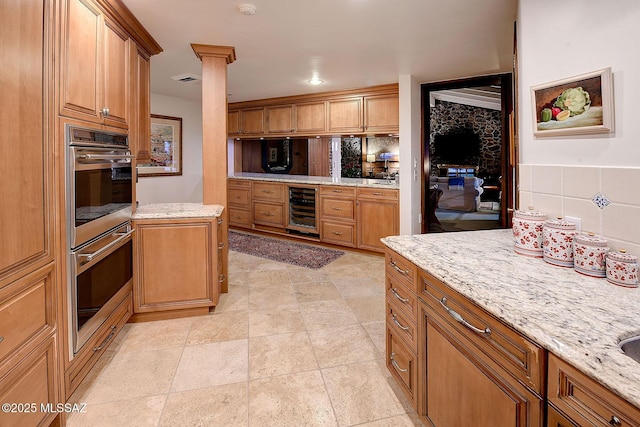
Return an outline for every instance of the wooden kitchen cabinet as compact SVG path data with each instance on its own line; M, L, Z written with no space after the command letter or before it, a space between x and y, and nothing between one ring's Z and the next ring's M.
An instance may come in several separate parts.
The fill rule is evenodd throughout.
M399 99L397 94L389 95L369 96L364 98L364 131L375 133L397 133L399 130Z
M218 251L217 232L217 219L212 217L202 218L146 219L133 220L135 230L134 258L138 267L135 277L133 299L137 320L144 319L137 313L150 313L169 310L202 309L208 312L208 308L217 304L220 292L216 260Z
M326 132L326 101L319 101L321 102L297 103L295 106L295 132L298 134L318 134Z
M235 110L233 111L228 111L227 116L227 132L229 136L239 136L241 133L241 110Z
M363 118L363 97L353 97L353 98L330 100L327 102L328 114L328 131L338 133L362 133L364 129Z
M330 176L329 166L330 160L329 156L330 150L330 139L326 138L316 138L308 140L308 176Z
M130 43L131 68L130 81L130 99L129 140L132 152L136 154L136 159L137 163L148 163L150 160L151 144L150 127L151 129L150 116L150 59L149 55L138 47L135 43Z
M294 115L294 105L278 105L278 106L265 107L267 122L267 133L280 134L289 134L295 132Z
M254 181L252 184L252 206L253 224L281 229L285 228L285 187L283 183L274 182Z
M323 242L353 247L356 247L356 187L334 186L322 185L319 191L320 202L319 211L320 238Z
M90 0L68 0L63 11L63 42L61 52L61 72L62 84L60 94L60 115L127 129L128 125L129 45L129 36L120 26L104 15L99 6Z
M604 427L617 426L640 427L640 409L630 404L612 392L553 354L549 354L548 363L548 378L549 426L560 426L564 427L581 426L600 426Z
M252 228L252 217L251 213L252 207L252 190L251 181L234 179L228 179L228 203L229 225L244 228Z
M398 189L357 188L357 224L358 248L380 252L384 252L384 246L380 240L381 238L399 234L399 214Z

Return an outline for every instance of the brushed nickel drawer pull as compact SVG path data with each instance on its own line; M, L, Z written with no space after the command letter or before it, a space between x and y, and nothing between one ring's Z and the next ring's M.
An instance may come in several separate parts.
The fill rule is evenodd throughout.
M408 270L404 270L398 267L395 261L391 260L390 263L390 264L395 270L404 275L408 275L409 271Z
M268 193L266 194L273 193L273 191L269 190L262 190L263 193Z
M336 235L342 235L343 233L341 232L333 231L333 234Z
M391 288L390 291L397 299L404 303L408 303L409 301L409 299L403 298L399 295L396 288Z
M396 314L392 314L392 319L394 323L404 331L408 331L409 329L409 327L404 326L401 324L399 322L396 317Z
M399 366L394 357L395 355L395 353L391 353L390 358L392 365L398 370L402 372L407 372L408 370L408 368L404 369Z
M342 211L343 209L338 207L334 207L331 209L338 211Z
M225 246L226 245L222 242L218 244L218 249L223 249Z
M335 189L331 191L333 191L333 192L337 193L341 193L344 191L337 189Z
M381 192L373 192L372 194L377 196L381 196L385 194Z
M111 328L111 332L109 334L101 344L101 345L97 347L93 347L93 350L94 352L102 350L111 339L112 339L116 332L117 327L116 326L112 326Z
M4 337L2 336L0 336L0 344L4 339Z
M611 420L609 422L610 425L615 426L621 426L622 424L621 420L617 417L616 416L612 416Z
M262 211L262 214L266 216L273 216L274 214L272 212Z
M489 337L491 333L489 326L482 329L476 327L467 322L462 316L455 311L450 308L446 305L447 301L446 297L441 297L443 298L439 301L440 303L452 318L474 332L484 336Z

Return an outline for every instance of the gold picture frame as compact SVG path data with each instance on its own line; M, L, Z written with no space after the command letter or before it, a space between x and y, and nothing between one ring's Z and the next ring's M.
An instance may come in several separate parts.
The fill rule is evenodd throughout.
M612 74L611 67L556 81L531 87L533 127L533 132L536 137L575 135L613 132L614 126Z
M137 170L140 177L151 176L177 176L182 175L182 118L151 114L151 121L150 162L145 164L138 164Z

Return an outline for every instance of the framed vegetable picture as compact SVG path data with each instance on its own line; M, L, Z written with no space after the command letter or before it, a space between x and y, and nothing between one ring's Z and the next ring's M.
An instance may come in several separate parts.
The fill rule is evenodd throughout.
M572 135L598 133L607 133L613 131L612 73L610 68L604 69L561 80L532 87L531 92L534 129L534 135L538 137Z
M140 177L149 176L169 176L182 175L182 118L158 115L151 114L151 128L150 155L151 161L147 164L139 164L137 169Z

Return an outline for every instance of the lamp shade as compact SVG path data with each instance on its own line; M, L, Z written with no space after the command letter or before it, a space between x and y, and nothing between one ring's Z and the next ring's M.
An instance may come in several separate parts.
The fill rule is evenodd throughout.
M367 154L366 159L368 163L372 163L375 162L375 155L373 154Z

